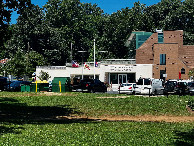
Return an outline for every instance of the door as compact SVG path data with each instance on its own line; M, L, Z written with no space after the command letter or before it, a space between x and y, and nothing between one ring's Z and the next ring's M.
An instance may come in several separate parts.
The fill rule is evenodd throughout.
M119 84L126 83L127 83L127 74L118 74L118 82Z

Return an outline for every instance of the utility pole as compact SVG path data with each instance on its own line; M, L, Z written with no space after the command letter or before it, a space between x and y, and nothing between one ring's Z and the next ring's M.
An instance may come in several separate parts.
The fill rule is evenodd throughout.
M28 41L28 46L27 57L27 61L26 74L27 76L28 69L29 57L29 53L30 45Z

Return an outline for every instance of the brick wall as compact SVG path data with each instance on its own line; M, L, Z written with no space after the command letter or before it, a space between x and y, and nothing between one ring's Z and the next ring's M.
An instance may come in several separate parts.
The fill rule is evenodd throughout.
M154 44L154 50L153 48L154 54L154 58L153 73L153 77L156 78L160 78L160 70L166 70L167 78L165 79L178 79L179 77L179 72L181 72L181 69L184 68L186 73L181 75L181 79L187 79L188 77L187 75L189 70L187 66L179 59L179 44L177 43L173 43L175 44ZM160 65L160 54L166 54L166 65Z
M156 43L158 43L158 33L154 33L154 34L147 39L149 40L146 40L143 45L139 47L136 51L136 63L139 64L153 64L153 45ZM163 32L164 38L164 43L178 43L178 47L181 48L183 48L183 31L181 30L177 30L179 31L165 31ZM182 54L181 49L179 49L179 54Z
M182 50L183 46L183 31L182 30L179 30L175 31L165 31L163 32L164 36L164 43L178 43L179 53L180 55L182 53L183 49Z
M155 33L151 35L146 42L136 50L136 63L139 64L153 64L153 77L156 78L160 78L160 70L166 70L167 78L168 79L178 79L179 77L179 73L183 67L185 70L185 74L181 74L181 79L188 79L188 73L191 68L194 68L194 46L184 46L183 43L183 32L182 30L178 30L176 31L164 31L163 34L163 39L164 43L158 43L158 33ZM160 65L160 54L166 54L166 65Z
M139 64L153 64L153 49L152 51L154 43L157 43L158 42L158 38L156 37L158 37L157 33L154 33L136 50L136 63Z
M184 45L182 49L183 50L181 54L179 54L180 59L183 60L183 61L188 67L193 68L194 68L194 46L192 45L193 46L185 45Z

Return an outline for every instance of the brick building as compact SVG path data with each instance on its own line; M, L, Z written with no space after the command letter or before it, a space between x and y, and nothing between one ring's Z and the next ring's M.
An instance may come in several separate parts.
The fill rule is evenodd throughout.
M167 31L157 30L156 33L146 32L133 32L133 34L136 38L136 63L139 64L153 64L153 78L164 78L163 74L167 75L166 79L189 79L188 75L189 71L190 70L194 68L194 46L183 45L183 32L182 30L172 31Z

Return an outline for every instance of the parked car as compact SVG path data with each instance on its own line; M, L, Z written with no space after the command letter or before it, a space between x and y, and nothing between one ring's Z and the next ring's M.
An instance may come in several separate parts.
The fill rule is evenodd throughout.
M153 95L158 94L163 94L164 88L162 84L162 80L160 79L156 79L144 78L140 78L137 83L136 87L135 88L135 94L155 94Z
M188 80L179 80L177 84L176 93L176 94L180 95L184 95L189 94L189 91Z
M132 94L134 94L134 90L136 85L136 83L125 83L121 84L121 86L119 88L119 93Z
M0 76L0 91L4 91L6 88L6 87L8 84L7 78L5 77Z
M189 94L192 95L194 95L194 82L189 82L188 85Z
M9 85L8 90L8 91L12 91L16 92L17 91L21 91L21 85L29 85L32 83L28 81L14 81Z
M169 80L165 83L164 88L164 94L176 94L178 89L177 90L178 86L178 80Z
M80 81L80 83L75 85L75 87L73 84L72 91L76 91L89 92L93 92L91 93L98 92L107 92L107 88L104 83L97 79L84 79Z

